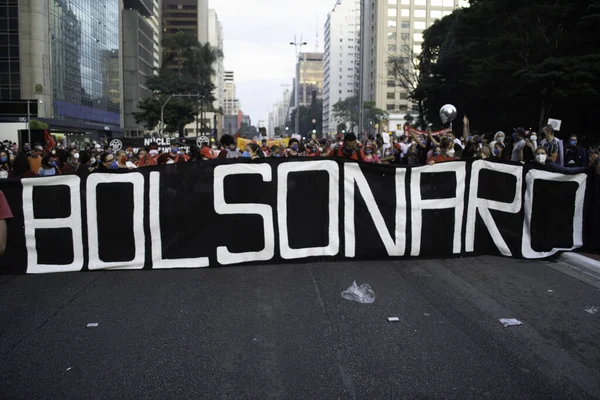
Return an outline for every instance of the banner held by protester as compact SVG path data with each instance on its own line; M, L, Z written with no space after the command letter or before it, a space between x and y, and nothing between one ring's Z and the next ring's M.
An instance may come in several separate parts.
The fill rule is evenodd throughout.
M189 268L250 263L280 263L285 260L420 257L449 257L490 254L531 259L547 257L559 251L580 248L589 239L583 224L597 206L591 189L596 187L594 174L567 174L552 172L544 168L475 160L458 161L413 168L364 164L335 158L286 160L268 159L259 161L219 160L144 168L128 173L94 173L85 179L70 175L41 178L9 179L0 184L15 217L8 224L9 251L2 261L2 271L13 273L40 273L108 269L138 269Z

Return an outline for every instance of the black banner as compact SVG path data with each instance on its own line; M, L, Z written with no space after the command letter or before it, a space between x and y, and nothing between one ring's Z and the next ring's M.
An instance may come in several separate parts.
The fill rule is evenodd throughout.
M137 169L133 172L93 173L84 181L74 175L3 181L0 185L15 217L8 222L7 255L1 259L1 271L7 273L39 273L107 269L135 269L190 268L248 263L276 263L314 258L339 259L369 259L399 257L445 257L492 254L533 259L580 247L593 236L585 222L597 219L592 213L598 204L593 173L566 175L535 167L472 160L451 162L415 168L363 164L336 159L268 159L259 161L217 160Z
M168 152L172 142L179 142L183 143L180 147L182 151L186 153L190 151L190 147L195 144L200 147L202 143L210 144L210 138L207 136L201 136L197 137L175 138L164 137L158 138L139 138L133 137L115 138L110 140L109 144L113 149L115 151L124 150L131 147L136 154L140 148L149 148L153 143L158 146L158 150L164 152Z

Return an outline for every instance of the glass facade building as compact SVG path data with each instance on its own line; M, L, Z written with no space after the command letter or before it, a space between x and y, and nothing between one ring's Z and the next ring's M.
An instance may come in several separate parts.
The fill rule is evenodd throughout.
M20 72L19 45L19 23L18 16L19 12L18 5L18 0L0 0L0 99L7 100L17 100L21 99L20 85L21 81Z
M50 18L52 73L54 118L87 123L120 126L120 104L121 100L119 38L119 0L50 0Z

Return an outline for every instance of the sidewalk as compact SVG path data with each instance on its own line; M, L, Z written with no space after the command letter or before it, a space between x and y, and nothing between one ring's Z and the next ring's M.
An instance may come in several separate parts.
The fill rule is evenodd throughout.
M591 276L597 279L600 279L600 255L597 254L585 253L565 252L560 255L558 261L568 265L581 271L581 272Z

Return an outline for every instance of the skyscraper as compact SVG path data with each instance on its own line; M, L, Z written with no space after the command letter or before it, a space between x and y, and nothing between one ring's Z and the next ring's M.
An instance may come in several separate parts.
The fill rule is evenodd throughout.
M296 70L296 77L299 81L299 102L300 106L310 106L312 99L312 93L316 92L318 99L322 99L323 91L323 53L307 53L300 53L297 61Z
M374 101L377 107L389 111L390 117L417 111L416 106L410 103L407 98L407 91L403 88L398 86L388 71L388 60L392 57L414 57L420 53L424 30L433 24L435 20L440 19L452 13L453 9L469 4L463 0L362 0L361 37L361 78L364 101ZM390 126L394 131L398 126Z
M59 129L71 132L102 132L117 134L122 133L121 125L120 42L119 38L120 0L114 0L81 0L76 2L64 0L45 1L41 0L18 0L1 0L0 4L12 17L7 25L0 28L7 36L11 45L8 57L0 60L0 65L7 65L9 80L2 79L0 98L15 99L19 93L22 99L36 99L40 101L39 119L50 124L51 129Z
M144 127L137 125L133 113L138 111L139 102L145 98L152 96L145 82L155 74L160 61L160 31L159 24L161 11L157 0L124 0L124 8L122 12L122 34L121 39L122 43L123 89L123 111L122 115L126 136L142 136L144 132Z
M240 109L239 101L236 96L236 88L233 71L225 71L224 80L224 115L237 115Z
M333 9L328 15L325 26L325 39L323 96L323 132L330 133L336 130L337 122L332 114L333 106L339 101L358 94L358 79L360 60L360 0L338 0Z

